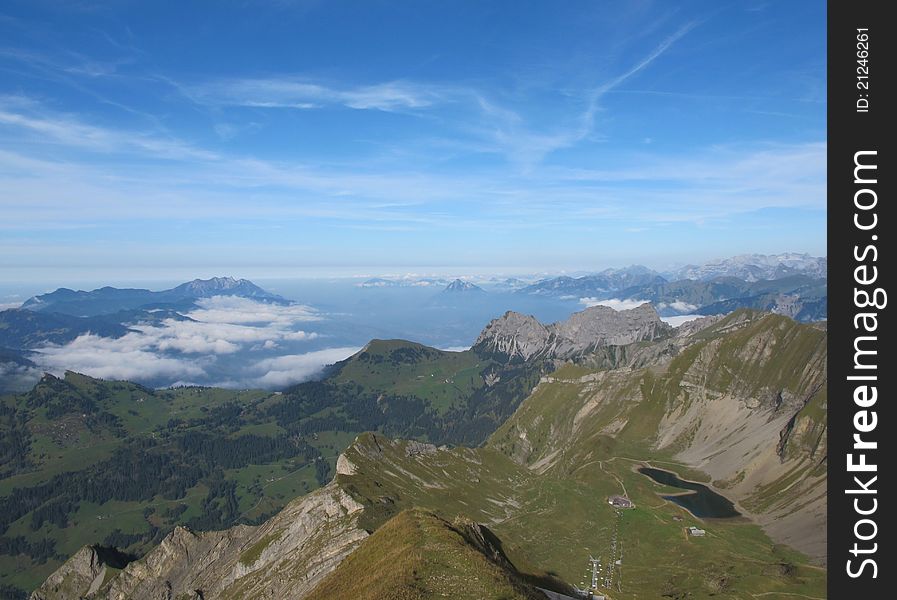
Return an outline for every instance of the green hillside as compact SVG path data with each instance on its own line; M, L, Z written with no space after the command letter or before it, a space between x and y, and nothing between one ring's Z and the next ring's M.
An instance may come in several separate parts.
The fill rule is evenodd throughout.
M374 530L407 508L416 507L431 511L449 522L461 515L487 525L502 541L502 548L512 563L529 577L546 579L551 575L578 586L593 555L607 564L619 558L622 564L614 568L614 587L608 591L612 598L702 597L753 598L755 594L794 594L820 598L825 596L825 573L801 554L773 542L758 526L743 518L702 521L657 494L667 490L634 470L636 465L655 464L649 450L636 460L616 453L613 449L596 449L592 459L576 467L539 474L490 449L434 449L365 434L345 454L357 473L337 476L337 481L366 507L364 526ZM607 504L608 496L625 493L635 504L634 510L618 510ZM707 537L690 539L685 528L694 525L707 529ZM659 459L658 465L688 474L688 467ZM616 551L611 546L615 537L619 541Z
M601 349L572 363L501 363L473 352L450 353L399 341L375 341L353 357L334 366L323 380L301 384L279 394L198 389L150 390L122 382L101 382L70 373L65 380L47 378L31 393L5 399L3 418L9 464L2 501L5 581L24 588L84 543L102 542L136 554L153 551L105 589L162 589L171 576L183 589L268 590L314 584L316 597L470 598L465 569L481 592L509 598L526 597L531 585L571 593L570 585L583 585L590 556L602 561L600 591L612 599L689 598L825 597L825 568L818 564L825 545L826 339L824 330L779 316L742 310L655 341ZM647 466L664 469L723 495L742 516L717 518L680 506L682 489L657 483L638 470ZM284 510L259 526L198 535L179 529L191 552L156 575L143 569L144 560L159 565L175 546L157 543L178 522L195 532L259 521L294 497ZM318 556L332 562L296 581L283 575ZM635 508L618 509L607 501L614 496L628 497ZM97 455L90 464L72 458L81 447ZM489 546L474 543L473 531L489 532ZM329 479L333 482L304 497L303 492ZM691 536L688 527L704 529L704 536Z
M462 352L448 352L400 340L373 340L358 354L341 366L338 374L331 379L336 383L353 382L368 388L399 396L414 396L426 401L441 415L466 404L467 399L477 390L483 387L482 371L492 364L488 359L483 359L470 350Z
M337 456L359 432L372 430L444 443L481 443L517 406L539 379L539 365L506 369L471 352L450 353L402 341L374 342L360 353L335 366L326 379L296 385L282 393L191 387L155 391L129 382L104 381L69 372L62 379L47 375L30 392L1 399L0 415L0 584L32 590L65 559L85 544L106 544L139 556L180 523L202 531L261 521L281 509L290 500L325 484L332 476ZM485 376L497 370L503 372L502 383L488 387Z
M425 600L439 598L475 598L483 600L544 600L544 595L523 580L501 552L499 541L495 546L490 531L460 517L451 523L431 513L418 510L409 510L400 513L382 526L320 583L309 596L309 600Z

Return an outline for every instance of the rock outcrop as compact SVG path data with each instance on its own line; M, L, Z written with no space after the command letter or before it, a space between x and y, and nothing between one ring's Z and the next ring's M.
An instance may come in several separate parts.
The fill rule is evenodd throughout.
M524 361L541 354L545 351L551 335L548 329L534 317L512 311L508 311L501 317L490 322L479 335L474 345L475 349L519 359Z
M504 356L511 360L528 360L534 357L558 359L568 359L605 346L625 346L636 342L657 340L672 335L673 328L661 320L653 307L647 303L632 309L619 311L605 306L595 306L574 314L568 320L544 326L534 317L510 311L489 323L476 340L474 348L480 351Z
M178 526L155 548L140 560L132 562L108 582L103 582L106 567L93 548L85 547L52 575L32 596L32 600L58 600L84 597L93 600L169 600L178 598L227 599L247 598L260 599L301 598L311 590L369 535L357 524L363 507L334 482L290 503L279 513L259 527L240 525L223 531L195 532Z
M114 551L94 546L84 546L70 558L59 568L36 590L31 595L30 600L66 600L94 594L105 582L112 569L116 569L124 566L122 558Z

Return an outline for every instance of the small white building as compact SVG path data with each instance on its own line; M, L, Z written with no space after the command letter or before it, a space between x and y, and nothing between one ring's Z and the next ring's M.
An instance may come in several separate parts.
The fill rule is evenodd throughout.
M688 530L689 534L694 537L702 537L706 534L705 530L692 526L688 528Z
M608 497L608 503L616 508L624 508L629 509L634 508L634 504L628 497L617 495Z

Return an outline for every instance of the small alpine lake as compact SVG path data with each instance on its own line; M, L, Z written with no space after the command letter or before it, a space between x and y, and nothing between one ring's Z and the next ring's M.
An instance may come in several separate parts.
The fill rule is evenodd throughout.
M675 473L651 467L639 467L638 471L660 484L687 490L690 493L661 495L665 499L677 504L698 518L713 518L720 519L738 517L742 515L735 508L731 501L702 484L680 479Z

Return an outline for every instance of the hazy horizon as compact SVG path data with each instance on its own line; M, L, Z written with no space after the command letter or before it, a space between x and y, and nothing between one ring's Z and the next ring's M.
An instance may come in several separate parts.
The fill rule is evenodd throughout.
M149 289L162 289L195 279L207 279L215 277L231 277L259 282L300 281L341 281L379 278L394 279L432 278L459 279L504 278L548 278L562 276L576 277L598 273L608 269L623 269L635 266L646 267L660 273L671 272L689 265L699 265L764 252L754 252L730 256L711 256L703 260L670 262L661 260L641 262L629 262L548 269L527 269L523 267L481 267L477 268L454 266L431 267L399 266L381 269L366 269L358 267L349 267L328 270L316 268L303 269L287 268L280 270L263 267L256 268L212 267L187 267L132 269L126 275L114 269L92 269L89 274L65 270L58 272L54 269L22 269L23 278L7 277L0 281L0 288L32 289L36 293L52 291L60 287L82 286L86 289L105 286L143 286ZM811 257L827 257L825 252L817 254L798 250L784 249L767 255L805 254Z

